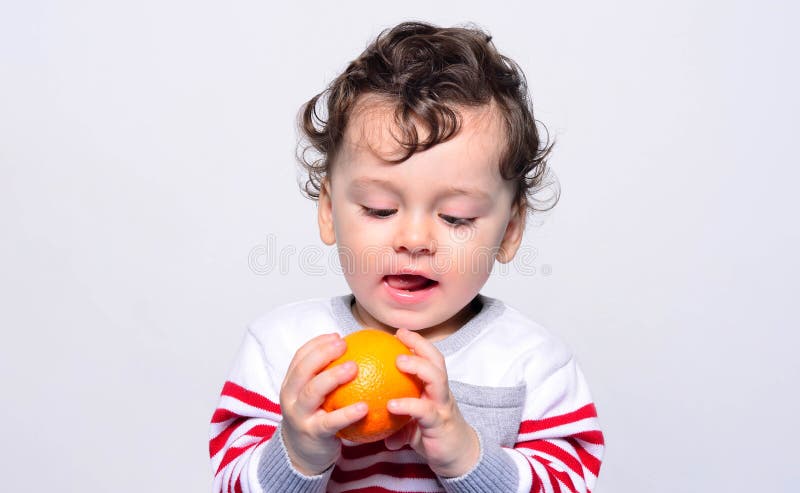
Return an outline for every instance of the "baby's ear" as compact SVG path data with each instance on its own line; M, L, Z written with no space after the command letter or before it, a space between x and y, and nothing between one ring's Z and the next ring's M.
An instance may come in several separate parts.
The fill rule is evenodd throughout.
M512 205L511 216L507 225L505 233L500 245L497 260L502 263L509 263L514 257L521 243L525 227L527 211L527 202L524 197Z
M330 193L330 182L327 177L323 179L320 189L318 204L318 222L321 240L327 245L334 245L336 241L334 229L332 207L332 201Z

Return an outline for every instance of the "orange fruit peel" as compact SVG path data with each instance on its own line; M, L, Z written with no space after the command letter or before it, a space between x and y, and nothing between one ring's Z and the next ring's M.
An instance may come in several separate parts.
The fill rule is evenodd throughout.
M367 443L384 439L399 430L411 420L410 416L396 415L387 411L387 402L392 399L410 397L419 398L423 390L423 383L414 375L403 373L396 366L396 357L401 354L409 355L413 354L399 339L384 331L372 329L364 329L344 337L347 347L345 353L327 366L326 370L348 361L355 361L359 371L354 379L340 386L328 395L321 406L327 413L361 401L366 402L368 409L367 416L339 431L336 436L357 443Z

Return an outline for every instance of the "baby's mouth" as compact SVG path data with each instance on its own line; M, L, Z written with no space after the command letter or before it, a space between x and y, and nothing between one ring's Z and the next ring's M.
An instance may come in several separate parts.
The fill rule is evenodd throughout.
M392 288L400 290L413 291L421 290L438 284L438 282L422 276L418 275L402 274L404 275L388 275L384 277L384 281Z

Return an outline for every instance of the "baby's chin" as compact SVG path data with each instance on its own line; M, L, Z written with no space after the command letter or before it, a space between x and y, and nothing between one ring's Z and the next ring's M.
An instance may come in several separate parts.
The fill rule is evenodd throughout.
M372 324L367 319L362 321L365 325L379 325L377 328L393 333L400 328L404 328L411 331L420 332L424 331L432 326L440 324L443 320L439 320L430 313L422 313L418 312L414 313L396 313L391 310L385 312L380 310L371 311L361 303L358 309L366 311L373 321Z
M389 317L379 318L375 318L384 325L385 330L388 330L393 333L399 328L403 328L420 334L427 338L434 340L442 339L459 328L454 320L455 316L447 317L441 317L431 316L434 314L417 313L416 316Z
M424 321L414 320L410 320L407 318L398 319L394 318L382 318L374 317L381 324L383 329L393 333L402 328L416 332L420 332L424 331L432 325Z

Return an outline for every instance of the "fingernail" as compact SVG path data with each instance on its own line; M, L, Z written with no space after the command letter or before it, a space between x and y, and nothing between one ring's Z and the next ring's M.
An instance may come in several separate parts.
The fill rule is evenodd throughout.
M343 363L339 366L339 368L342 373L346 373L351 372L355 365L355 363L351 361L348 361Z
M360 403L356 404L355 409L358 412L365 412L367 409L367 404L362 402L363 403Z
M408 362L409 361L409 357L406 355L399 355L397 358L397 362L400 364L404 364Z
M397 409L399 405L399 403L398 402L394 400L390 400L387 404L389 408L393 409Z

